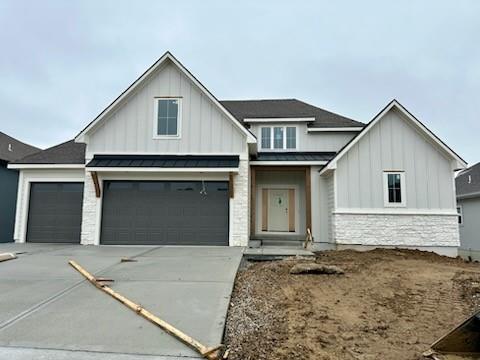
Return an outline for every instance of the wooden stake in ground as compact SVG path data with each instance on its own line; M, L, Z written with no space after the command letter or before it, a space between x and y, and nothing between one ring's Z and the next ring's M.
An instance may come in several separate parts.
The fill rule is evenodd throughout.
M69 264L85 277L90 282L99 289L108 294L137 313L139 315L158 326L200 353L205 358L211 360L218 360L221 356L220 351L222 345L208 348L199 342L153 314L139 305L128 299L107 286L84 269L74 261L70 259Z
M1 253L0 256L0 262L6 261L10 260L15 259L17 258L16 254L12 253Z

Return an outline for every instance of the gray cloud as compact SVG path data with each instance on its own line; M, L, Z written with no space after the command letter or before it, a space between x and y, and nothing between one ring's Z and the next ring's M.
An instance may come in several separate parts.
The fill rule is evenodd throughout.
M49 146L71 138L166 50L170 50L219 98L243 98L296 97L325 108L366 122L392 98L396 98L470 162L480 161L479 147L476 141L480 132L477 105L480 92L480 48L478 44L480 3L476 1L405 1L397 2L375 1L248 1L240 2L218 1L15 1L3 0L0 5L0 130L38 146Z

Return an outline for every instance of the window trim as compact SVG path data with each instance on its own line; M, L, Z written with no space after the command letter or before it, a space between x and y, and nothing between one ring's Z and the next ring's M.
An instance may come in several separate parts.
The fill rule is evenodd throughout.
M154 97L153 126L153 139L163 139L176 140L181 139L182 119L182 97L168 97ZM177 134L173 135L158 135L158 106L160 100L178 100L177 127Z
M457 204L456 208L458 216L459 221L458 224L459 226L463 226L464 225L463 210L463 206Z
M273 124L269 126L260 126L260 150L263 151L294 151L298 149L298 126L282 125L273 125ZM274 148L274 128L283 128L283 141L282 148ZM295 128L295 147L291 148L287 148L287 128ZM270 146L267 148L263 148L262 133L263 129L270 129Z
M405 176L405 172L402 170L394 171L396 170L391 170L387 171L384 171L383 174L384 199L384 207L406 207L406 191ZM388 175L395 175L400 174L400 183L401 199L401 203L393 203L389 202Z

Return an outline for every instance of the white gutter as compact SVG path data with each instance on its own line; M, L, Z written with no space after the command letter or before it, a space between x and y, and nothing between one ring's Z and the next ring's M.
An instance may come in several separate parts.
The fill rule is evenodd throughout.
M95 171L98 172L170 172L193 173L203 172L208 173L226 173L231 172L238 173L240 168L202 168L168 167L170 168L162 167L87 167L87 170L91 172Z
M301 165L324 165L328 162L326 161L250 161L250 165L269 165L280 166Z
M307 128L307 132L358 132L362 130L364 128L362 127L332 127L330 128Z
M12 169L81 169L85 167L85 165L83 164L8 164L7 168Z
M244 122L249 123L255 123L286 122L311 122L315 121L315 117L300 117L298 118L244 118Z

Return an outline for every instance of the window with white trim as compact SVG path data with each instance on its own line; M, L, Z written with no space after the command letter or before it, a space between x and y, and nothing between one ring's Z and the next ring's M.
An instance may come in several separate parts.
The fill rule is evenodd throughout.
M154 138L180 138L181 112L181 98L156 98L154 104Z
M404 172L398 171L389 171L384 173L384 205L387 207L406 207L405 190L405 179Z
M261 127L261 149L266 150L281 150L296 149L297 145L296 137L297 131L297 127L287 126L274 126L272 127Z
M463 225L463 209L461 205L458 205L457 208L458 219L458 223L459 225Z

